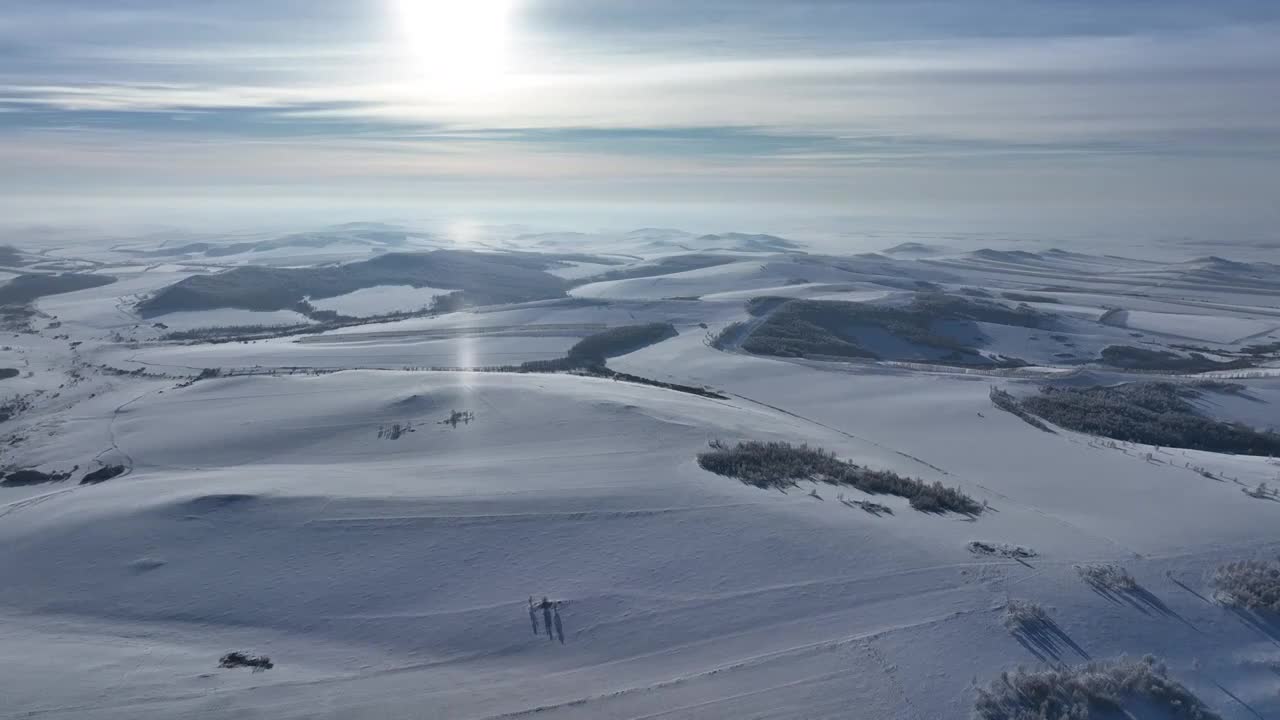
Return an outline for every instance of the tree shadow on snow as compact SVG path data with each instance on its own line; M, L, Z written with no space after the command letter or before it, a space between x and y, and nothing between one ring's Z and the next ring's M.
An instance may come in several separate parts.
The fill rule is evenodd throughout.
M528 610L532 631L535 636L540 635L544 630L549 642L554 642L558 639L562 646L566 642L563 625L563 621L559 612L560 602L551 602L545 599L540 603L534 603L530 596ZM541 624L538 620L541 615Z
M1280 644L1280 614L1261 610L1252 610L1236 607L1227 608L1232 612L1245 624L1266 636L1275 643Z
M551 610L548 606L542 609L544 624L549 642L550 641L554 641L554 636L552 630L553 624Z
M1015 639L1042 662L1061 661L1064 648L1069 648L1088 661L1092 657L1077 643L1066 634L1052 619L1045 618L1032 622L1023 623L1011 632Z
M860 509L876 517L880 517L883 515L894 515L892 509L887 506L869 501L851 500L838 495L839 501L847 507Z
M1156 615L1176 619L1182 622L1193 629L1198 629L1174 610L1169 607L1153 593L1135 582L1132 588L1115 588L1097 584L1089 583L1092 590L1102 597L1113 603L1131 607L1147 615Z
M1251 705L1232 692L1216 680L1210 681L1223 693L1243 707L1260 720L1266 720L1265 716L1260 713Z
M1171 572L1166 572L1166 577L1173 583L1194 596L1207 604L1213 604L1212 601L1202 595L1194 589L1175 577Z

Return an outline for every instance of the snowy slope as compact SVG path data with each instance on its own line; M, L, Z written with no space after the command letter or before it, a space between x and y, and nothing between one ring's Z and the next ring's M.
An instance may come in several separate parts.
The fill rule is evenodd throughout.
M1067 431L1044 432L990 405L991 385L1028 392L1048 375L1084 385L1148 378L1114 370L1083 370L1054 358L1068 342L1084 357L1110 344L1195 336L1231 347L1256 328L1265 342L1276 297L1252 292L1252 302L1227 303L1201 271L1234 272L1220 261L1188 267L1061 252L929 254L917 259L761 257L683 273L582 285L579 298L496 307L247 343L161 343L129 313L129 299L157 288L154 268L102 288L39 299L33 330L4 332L0 365L20 370L0 387L28 405L0 426L4 466L75 472L65 481L0 490L0 716L55 718L848 718L965 718L974 687L1018 666L1154 653L1224 719L1280 717L1280 625L1212 604L1205 576L1224 561L1276 556L1279 504L1240 492L1280 473L1270 459L1108 443ZM880 284L898 267L903 281L1036 291L1063 301L1036 306L1062 316L1058 331L981 325L992 351L1043 361L1046 367L1002 371L758 357L710 347L709 337L730 322L748 320L743 301L770 293L876 302L904 290ZM763 490L702 470L695 459L711 440L805 442L865 465L957 487L990 507L977 517L916 512L904 500L804 481L788 491ZM474 367L557 357L579 339L606 327L671 321L680 334L608 363L641 377L717 389L723 399L628 382L572 375L404 370L431 366ZM1280 376L1243 380L1245 392L1204 398L1204 412L1224 419L1266 426L1280 402ZM1020 643L1002 624L1002 606L1010 597L1043 602L1067 639L1045 646ZM1079 580L1075 564L1119 562L1147 592L1109 599ZM218 669L218 657L233 649L271 656L271 670ZM1124 275L1179 280L1173 295L1122 290ZM972 553L970 541L1030 547L1037 556L1019 560ZM561 638L529 613L529 597L557 600ZM702 236L655 230L627 238L632 244L687 242ZM96 485L76 484L84 472L118 463L126 474ZM879 517L840 501L836 493L889 506ZM1098 322L1111 307L1130 310L1122 328ZM190 382L203 367L246 374ZM1255 290L1259 278L1243 273L1238 287Z
M319 310L333 310L345 315L356 317L364 317L388 314L399 311L413 311L430 306L433 299L440 295L449 294L450 290L425 287L418 288L403 285L399 286L379 286L357 290L346 294L330 298L312 299L311 304Z
M923 428L910 399L877 400L871 384L825 400L797 398L807 419L768 409L769 387L795 389L772 367L764 384L739 367L731 385L765 397L719 401L622 383L564 376L372 373L217 380L143 399L114 421L114 439L135 465L132 476L9 508L0 530L6 548L0 602L18 621L5 624L6 645L45 646L20 709L99 717L225 716L270 704L278 715L411 717L425 706L444 717L486 717L541 707L558 717L732 714L766 689L773 717L825 717L841 711L831 696L868 698L869 706L894 717L908 707L931 716L951 716L973 673L1003 666L1023 653L1000 627L994 608L1014 583L1061 608L1069 634L1087 652L1103 654L1142 645L1184 665L1205 656L1243 673L1242 648L1265 653L1266 642L1223 610L1204 605L1162 576L1167 569L1194 582L1209 557L1254 546L1275 512L1205 480L1040 433L1005 415L967 434L958 415L983 406L979 384L953 381L919 396L936 410ZM996 511L972 523L917 513L890 499L896 515L879 519L824 498L764 492L699 470L691 459L709 436L807 439L872 464L930 477L942 476L990 500ZM1108 605L1074 579L1068 563L1096 558L1125 561L1183 619L1212 634L1209 641L1179 620ZM531 592L563 599L564 644L531 634L524 600ZM963 547L971 539L1031 544L1042 554L1030 567L972 557ZM278 668L260 675L212 672L213 657L241 645L272 655ZM967 658L920 688L903 681L930 665L914 648L923 642ZM48 701L46 673L69 662L87 664L94 680ZM1000 474L978 473L975 447L1007 445L1006 435L1024 447ZM898 453L920 450L934 425L955 436L917 461ZM455 428L437 423L452 409L473 409L477 420ZM1069 459L1080 477L1027 472L1032 465L1062 466ZM422 423L395 441L376 436L393 422ZM838 407L875 408L878 422L858 422ZM1179 489L1158 503L1136 501L1172 483ZM111 667L132 668L121 692L115 688ZM1232 510L1211 516L1191 510L1208 502ZM1160 516L1200 520L1161 530ZM154 630L140 643L129 629L141 621ZM1101 511L1089 499L1099 492L1112 499ZM35 614L55 620L48 628L29 621Z

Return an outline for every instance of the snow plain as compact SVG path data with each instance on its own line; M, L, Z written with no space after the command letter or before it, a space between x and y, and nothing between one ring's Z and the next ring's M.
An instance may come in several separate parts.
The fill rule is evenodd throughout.
M22 370L4 389L30 406L1 425L5 466L76 471L68 481L0 490L0 716L49 718L917 718L967 718L974 687L1018 666L1154 653L1224 719L1280 717L1280 625L1211 603L1205 575L1222 562L1280 552L1280 503L1250 498L1240 488L1276 480L1280 466L1266 458L1128 445L1113 448L1073 432L1045 433L990 405L989 387L1031 387L1048 374L1114 383L1133 376L1057 362L1049 334L985 327L993 351L1026 357L1042 367L1002 371L761 357L711 348L707 338L731 322L749 320L742 301L788 287L805 296L877 301L900 292L902 280L1040 292L1099 313L1060 308L1082 358L1139 330L1096 322L1109 307L1169 316L1140 327L1152 344L1231 329L1200 340L1228 350L1280 312L1280 294L1254 293L1229 308L1217 286L1177 287L1168 298L1132 277L1187 277L1184 267L1072 254L961 253L910 260L842 258L840 266L772 255L674 275L580 284L568 300L527 303L245 343L161 342L129 308L157 277L40 299L33 331L5 333L0 363ZM843 493L890 506L892 515L875 516L840 502L833 487L804 482L787 493L762 490L701 470L695 456L716 440L783 440L823 447L856 462L958 487L990 506L978 517L916 513L900 498ZM656 380L715 388L723 399L579 375L482 372L465 369L555 357L594 331L641 322L672 322L678 336L608 362L611 368ZM1049 646L1020 643L1001 623L1009 597L1042 602L1069 640ZM1246 392L1205 411L1258 425L1280 416L1280 377L1241 380ZM1107 598L1080 581L1075 564L1121 563L1154 600ZM561 637L532 631L528 597L558 599ZM263 672L216 667L231 649L268 654L276 666ZM1039 555L1022 561L972 554L974 540L1032 547ZM78 485L78 476L104 463L122 463L129 472L99 485ZM205 367L239 375L189 382ZM1178 323L1188 303L1201 303L1194 317L1220 319ZM475 413L470 422L444 423L455 410Z
M440 295L449 294L450 290L425 287L416 288L405 285L400 286L380 286L362 289L331 298L313 299L309 302L319 310L332 310L344 315L355 317L367 317L387 314L398 311L414 311L430 306L434 298Z

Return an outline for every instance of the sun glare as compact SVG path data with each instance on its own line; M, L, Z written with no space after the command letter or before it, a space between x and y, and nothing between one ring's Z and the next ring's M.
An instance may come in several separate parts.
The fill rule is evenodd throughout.
M393 0L396 21L409 50L409 54L419 65L413 69L429 90L454 94L489 93L499 88L505 72L512 11L515 0Z

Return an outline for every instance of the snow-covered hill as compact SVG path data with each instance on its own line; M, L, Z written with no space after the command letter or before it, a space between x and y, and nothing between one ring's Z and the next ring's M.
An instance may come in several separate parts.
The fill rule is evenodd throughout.
M322 328L323 332L216 342L163 339L165 317L140 319L138 300L208 267L112 269L117 283L34 300L3 333L0 365L17 371L5 379L4 470L68 475L62 480L0 484L0 715L46 718L967 718L979 685L1011 669L1152 653L1222 718L1280 717L1280 621L1215 603L1208 577L1221 563L1277 556L1280 502L1245 492L1280 475L1274 459L1110 441L1054 427L1044 431L991 404L992 385L1024 395L1046 380L1076 388L1155 379L1188 384L1198 378L1111 367L1091 359L1111 343L1189 354L1189 341L1236 360L1274 341L1280 299L1246 278L1231 288L1174 265L1070 253L925 253L839 257L767 252L690 270L648 275L664 253L599 266L632 275L593 283L583 274L569 297ZM912 294L974 291L1011 309L1022 301L1056 318L1053 331L981 322L990 351L1022 356L1034 366L998 369L860 359L755 356L714 338L730 323L760 324L743 303L758 295L899 304ZM696 458L713 440L806 443L863 466L955 487L987 506L975 516L914 511L905 499L803 478L784 490L759 488L702 469ZM607 362L625 377L480 371L476 368L556 358L601 329L670 322L678 335ZM1274 426L1280 377L1257 377L1196 401L1206 417ZM1023 636L1006 629L1003 609L1010 599L1040 603L1057 634ZM1136 588L1107 594L1083 581L1077 565L1116 564L1132 574ZM271 670L217 667L230 650L270 656ZM697 234L655 229L624 237L630 244L698 240ZM391 302L396 293L358 290L340 302ZM80 478L105 466L122 474L87 485ZM1087 364L1054 357L1067 342ZM541 237L558 252L578 237Z

